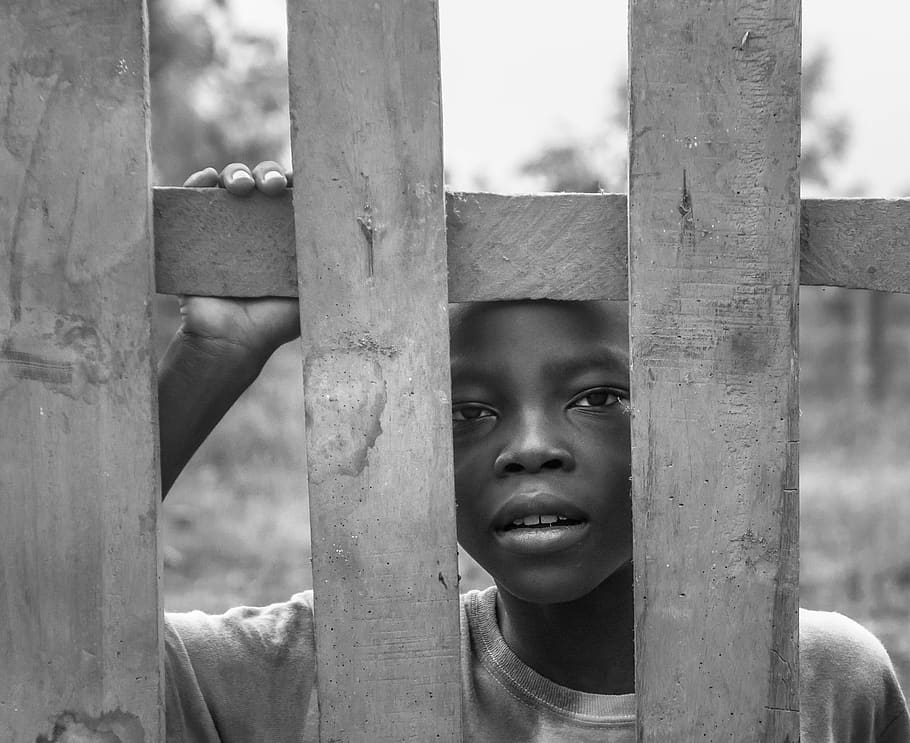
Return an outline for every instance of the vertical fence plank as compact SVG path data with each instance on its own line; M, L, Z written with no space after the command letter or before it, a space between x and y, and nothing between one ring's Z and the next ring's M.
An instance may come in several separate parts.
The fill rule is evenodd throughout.
M630 137L630 293L633 407L633 470L636 589L636 654L640 741L796 741L798 737L797 635L797 461L796 266L799 229L799 2L792 0L703 0L682 4L672 0L632 0L630 19L631 128Z
M308 463L314 574L321 740L377 741L460 741L459 642L450 423L445 232L436 2L303 0L288 4L296 229L300 285Z
M164 739L158 620L157 506L159 498L153 371L150 355L151 234L147 126L145 9L143 1L101 2L94 0L12 0L0 4L0 402L0 741L117 740L123 743L156 743Z

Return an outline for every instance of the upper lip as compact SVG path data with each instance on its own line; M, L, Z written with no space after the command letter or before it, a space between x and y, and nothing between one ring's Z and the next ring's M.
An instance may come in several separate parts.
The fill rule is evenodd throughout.
M570 501L561 496L548 491L536 490L520 492L513 495L497 510L493 520L494 528L503 529L517 519L521 519L534 515L561 515L576 521L587 521L587 515Z

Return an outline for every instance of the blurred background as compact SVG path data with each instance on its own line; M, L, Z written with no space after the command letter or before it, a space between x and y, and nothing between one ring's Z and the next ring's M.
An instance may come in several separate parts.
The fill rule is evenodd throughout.
M801 606L843 612L868 626L886 645L908 690L910 677L910 297L869 292L804 287L800 296L801 380ZM450 189L503 191L626 191L626 2L588 0L440 0L446 181ZM171 492L164 509L165 605L170 610L201 609L217 613L233 605L271 603L311 586L307 508L298 457L303 445L300 351L292 343L279 352L198 453ZM284 0L150 0L153 161L156 185L180 184L189 173L204 166L271 159L290 165ZM802 196L910 196L910 160L903 140L910 118L910 97L900 93L908 64L905 34L910 25L910 5L889 0L804 0ZM174 298L158 297L155 328L159 356L178 323ZM465 560L461 570L465 589L489 584L481 570Z

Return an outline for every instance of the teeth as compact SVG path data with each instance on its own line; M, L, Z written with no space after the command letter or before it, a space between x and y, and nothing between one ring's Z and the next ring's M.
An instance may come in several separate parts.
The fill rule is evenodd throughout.
M545 514L541 515L533 515L522 518L516 519L511 524L516 527L532 527L542 525L550 525L555 523L568 521L567 517L556 514Z

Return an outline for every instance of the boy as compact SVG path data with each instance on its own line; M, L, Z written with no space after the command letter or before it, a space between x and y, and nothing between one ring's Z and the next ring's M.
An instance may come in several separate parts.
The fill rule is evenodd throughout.
M465 741L596 741L635 743L627 308L624 303L521 301L458 307L451 314L452 409L458 542L494 577L496 586L462 597L462 675ZM315 664L311 592L305 592L284 603L261 609L237 608L221 616L169 615L166 620L168 741L316 741ZM161 364L160 391L163 478L166 491L197 446L278 345L297 336L297 302L284 300L232 300L189 298L182 301L183 323ZM805 611L800 614L801 674L801 738L804 743L907 743L910 739L910 716L890 662L881 644L863 628L838 614ZM286 185L278 166L265 162L252 171L232 165L219 177L212 169L190 176L187 186L224 186L238 193L257 187L272 194Z

